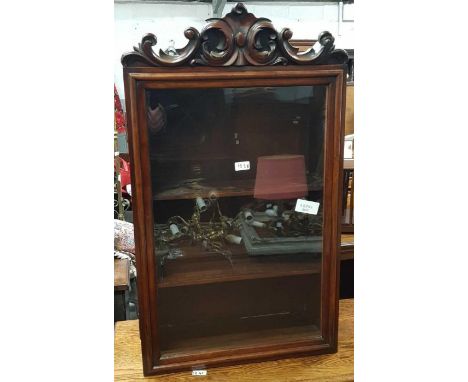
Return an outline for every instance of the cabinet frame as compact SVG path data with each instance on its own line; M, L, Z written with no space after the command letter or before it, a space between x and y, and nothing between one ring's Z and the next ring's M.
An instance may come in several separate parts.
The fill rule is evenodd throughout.
M201 67L185 68L142 67L124 69L124 74L131 163L136 255L138 271L139 319L144 371L145 375L188 370L195 366L209 367L275 359L291 356L331 353L337 350L339 267L341 194L345 96L345 72L342 65L322 65L318 66L272 67L233 67L218 69ZM154 250L153 215L153 197L149 156L148 133L146 128L145 89L272 86L289 86L326 85L326 114L325 123L323 189L324 200L323 243L321 282L321 339L310 340L278 345L265 345L261 347L214 351L203 359L193 355L165 360L160 360L158 336L157 275Z

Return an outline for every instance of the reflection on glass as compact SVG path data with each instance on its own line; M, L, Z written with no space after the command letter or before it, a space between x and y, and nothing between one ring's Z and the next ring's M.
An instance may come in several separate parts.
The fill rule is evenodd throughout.
M292 87L201 89L166 89L146 91L147 118L154 203L155 254L158 266L158 319L162 358L258 345L320 338L320 281L322 242L323 148L325 88L321 86L297 86Z

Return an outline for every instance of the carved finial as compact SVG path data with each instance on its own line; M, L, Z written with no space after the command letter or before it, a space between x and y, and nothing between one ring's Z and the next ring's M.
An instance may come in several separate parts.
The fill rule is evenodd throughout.
M192 65L227 66L293 64L305 65L328 64L345 64L348 59L345 50L335 50L334 43L334 37L328 32L323 32L319 35L318 42L306 52L299 53L297 48L290 45L289 41L292 36L292 31L287 28L279 32L274 27L270 20L265 18L258 18L248 12L244 4L238 2L224 18L214 18L208 19L203 31L199 32L194 28L189 28L183 33L189 42L184 48L172 50L169 54L160 50L158 55L152 49L157 43L156 35L150 34L145 35L138 47L134 47L134 51L122 56L122 65L127 66L178 66L186 64Z

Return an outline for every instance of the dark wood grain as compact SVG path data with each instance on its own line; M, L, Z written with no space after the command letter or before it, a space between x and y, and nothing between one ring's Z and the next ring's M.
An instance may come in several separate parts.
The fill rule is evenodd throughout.
M143 195L142 166L140 147L140 129L138 129L138 119L136 87L136 81L129 81L128 74L124 71L124 83L126 99L127 120L127 124L129 144L129 152L132 164L131 171L132 200L134 204L133 216L135 245L135 252L138 271L137 283L139 292L138 297L139 317L140 333L144 334L142 338L141 344L143 356L142 358L144 370L151 370L153 366L153 342L151 334L151 328L150 301L149 297L150 283L147 261L146 236L144 229L144 212Z
M204 381L223 382L239 381L266 382L333 381L354 381L354 299L340 300L340 311L338 341L338 352L334 354L283 359L281 360L215 368L209 368L206 377L192 377L190 370L173 374L148 377L144 377L141 360L140 336L137 321L118 322L115 327L114 346L114 365L115 381L122 382L129 382L146 380L179 382L192 381L198 378Z

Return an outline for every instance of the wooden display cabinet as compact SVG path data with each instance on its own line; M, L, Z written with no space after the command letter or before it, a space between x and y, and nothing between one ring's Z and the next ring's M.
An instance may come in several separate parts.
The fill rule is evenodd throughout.
M301 54L290 43L291 30L276 31L270 21L248 13L243 4L238 4L222 19L209 19L201 33L191 27L184 32L189 45L174 52L154 52L155 35L146 35L135 50L122 56L129 131L140 315L140 331L145 375L295 356L336 352L337 342L342 153L347 54L341 50L335 50L331 34L323 31L314 47Z

